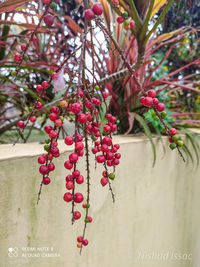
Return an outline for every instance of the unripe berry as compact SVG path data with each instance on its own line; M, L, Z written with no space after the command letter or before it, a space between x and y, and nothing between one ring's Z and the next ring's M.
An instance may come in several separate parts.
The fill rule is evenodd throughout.
M178 140L177 143L179 147L181 147L185 144L184 143L182 140Z
M174 150L176 148L176 144L174 143L172 143L169 145L170 149Z
M102 15L103 11L103 6L99 3L97 3L92 6L92 10L95 14L96 15L98 16Z

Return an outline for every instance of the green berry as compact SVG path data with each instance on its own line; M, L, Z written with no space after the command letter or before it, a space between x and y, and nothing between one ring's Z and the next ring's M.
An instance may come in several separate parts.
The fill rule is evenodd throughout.
M47 144L49 144L50 140L48 139L46 139L45 142Z
M96 136L92 135L91 138L93 141L96 141Z
M123 17L126 18L130 17L129 16L128 12L126 11L123 12Z
M185 144L184 143L182 140L178 140L177 143L179 147L181 147Z
M54 10L57 10L57 6L55 2L53 2L50 4L50 8Z
M176 148L176 144L175 143L171 143L169 146L171 150L174 150Z
M161 114L162 118L166 118L167 117L167 113L168 112L165 111L161 112Z
M96 84L95 89L96 91L100 91L100 87L97 85Z
M27 56L25 53L24 58L24 60L27 61L29 60L28 54Z
M89 223L89 219L87 218L85 218L85 223Z
M44 145L44 150L47 151L49 150L50 146L48 145Z
M110 173L109 175L109 179L114 180L115 178L115 174L114 173Z
M128 27L130 23L128 23L130 22L126 20L127 21L124 21L123 25L125 26L123 27Z
M87 208L90 208L90 204L86 204L85 207L85 208L89 209Z
M16 76L16 71L12 71L11 74L11 76L14 76L12 77Z
M178 141L179 140L179 136L178 135L174 135L173 137L172 135L172 139L175 141Z

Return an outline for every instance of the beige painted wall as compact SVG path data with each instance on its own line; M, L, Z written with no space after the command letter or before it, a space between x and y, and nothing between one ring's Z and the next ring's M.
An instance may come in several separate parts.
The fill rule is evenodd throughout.
M44 186L40 203L36 205L37 193L41 177L38 173L37 157L42 151L42 145L36 144L17 145L13 147L9 145L0 145L0 266L5 267L15 266L46 267L141 267L200 267L200 181L199 168L197 169L191 164L184 164L176 151L169 150L164 154L161 144L157 141L157 158L156 165L152 169L152 153L150 143L144 138L118 137L114 139L121 144L120 151L123 155L120 165L117 169L117 177L113 184L113 189L116 195L116 204L112 203L108 188L102 188L99 182L102 170L100 166L95 171L93 160L91 160L91 215L94 219L87 229L88 247L84 249L81 257L76 246L76 237L83 231L83 220L78 221L73 227L70 223L70 204L64 203L62 197L65 191L65 177L68 172L64 169L63 164L69 154L65 145L61 145L62 155L56 162L56 170L52 178L52 183L48 186ZM47 255L37 251L24 251L27 247L38 250L42 247L52 248L51 255L56 257L44 257ZM12 246L18 248L18 257L8 257L8 250ZM85 171L84 160L79 165L80 171ZM178 256L185 259L177 259Z

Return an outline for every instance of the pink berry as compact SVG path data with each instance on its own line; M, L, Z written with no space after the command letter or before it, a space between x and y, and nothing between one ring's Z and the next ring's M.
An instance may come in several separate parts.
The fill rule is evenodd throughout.
M72 194L68 192L66 193L65 193L63 197L64 201L68 202L72 201Z
M77 203L81 203L84 199L83 195L80 193L76 193L74 197L74 201Z
M44 89L47 89L49 87L49 83L47 81L43 81L41 85Z
M16 62L20 62L22 59L22 55L20 54L15 54L14 58Z
M122 24L124 22L124 18L122 16L118 16L120 17L117 17L117 23Z
M71 136L67 136L65 139L65 144L68 145L72 145L73 143L73 138Z
M68 181L66 184L66 188L69 190L72 190L74 187L74 183L72 181Z
M36 116L32 116L31 115L30 120L32 123L36 122L37 119Z
M81 217L81 213L79 211L75 211L74 214L73 218L76 220L80 219Z
M56 138L58 134L57 133L56 131L52 130L51 130L49 134L49 136L51 139Z
M95 14L94 13L91 9L87 9L87 11L86 9L84 13L84 17L87 21L91 21L94 17Z
M164 103L160 103L156 105L156 109L160 112L164 111L165 107L165 104Z
M47 166L45 165L41 165L39 169L39 172L43 175L47 174L49 171Z
M54 17L52 15L48 14L44 16L44 21L47 26L52 26L54 22Z
M64 166L65 168L70 170L71 169L73 168L73 164L68 160L66 162L65 160Z
M85 238L82 242L83 245L86 246L88 245L88 240L86 239Z
M54 113L50 113L49 118L51 121L55 121L57 119L57 115Z
M84 114L79 114L78 117L78 121L81 123L85 123L87 120L87 116Z
M44 127L45 132L48 134L50 133L53 128L51 127L53 126L48 125Z
M104 176L103 178L102 176L101 181L102 186L105 186L108 182L108 181Z
M56 119L58 120L54 120L56 121L54 122L56 127L60 127L59 128L63 125L63 123L60 119Z
M77 185L78 184L82 184L84 181L84 177L81 175L77 177L76 180Z
M24 121L21 120L17 122L18 129L19 128L21 128L21 130L24 126Z
M39 157L38 158L38 163L40 164L44 164L46 161L45 157L41 156Z
M77 153L72 153L69 155L69 159L71 163L76 163L78 161L78 157L79 158Z
M43 179L43 183L44 185L48 185L51 181L52 180L48 177L44 177Z
M172 129L169 129L170 134L172 135L176 135L177 134L177 130L174 128L170 128Z
M152 98L155 98L156 95L156 91L154 90L151 90L147 91L148 96Z
M103 163L105 161L105 157L102 155L98 155L96 158L97 162L99 163Z
M103 10L103 6L99 3L97 3L92 6L92 10L95 14L96 15L100 16L101 14L102 16Z

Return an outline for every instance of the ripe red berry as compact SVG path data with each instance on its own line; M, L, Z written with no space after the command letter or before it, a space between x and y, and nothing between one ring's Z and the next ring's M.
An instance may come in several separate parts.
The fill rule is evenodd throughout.
M116 153L117 152L117 148L116 147L112 147L111 150L111 152Z
M80 219L81 217L81 213L79 211L75 211L74 214L73 218L76 220Z
M57 114L59 110L60 109L56 106L54 106L51 108L51 112L56 113Z
M82 157L84 153L84 150L80 150L79 152L78 150L78 156Z
M110 132L111 128L109 125L105 125L103 128L104 131L109 132Z
M68 160L66 162L65 160L64 166L65 168L70 170L71 169L73 168L73 164Z
M36 116L31 116L30 119L30 120L33 124L37 119Z
M108 164L106 165L110 167L113 166L112 160L107 160L106 164Z
M99 163L103 163L105 161L105 157L102 155L98 155L96 158L97 162Z
M91 21L94 17L95 14L94 13L91 9L87 9L87 11L86 9L84 13L84 17L87 21Z
M119 159L115 158L112 160L112 164L114 165L118 165L119 163Z
M105 144L104 144L101 146L101 150L103 153L108 151L109 149L107 145Z
M109 137L107 136L103 138L103 143L108 145L108 146L112 145L112 139Z
M26 44L21 44L21 49L23 52L24 50L25 52Z
M41 85L44 89L47 89L49 87L49 83L47 81L43 81Z
M117 17L117 23L122 24L124 22L124 18L122 16L118 16L120 17Z
M98 149L95 147L92 148L92 153L95 154L98 152Z
M42 103L38 101L34 104L34 107L39 110L43 107Z
M81 243L82 241L82 236L78 236L77 238L77 242Z
M94 15L99 15L97 16L102 15L103 11L103 6L99 3L94 4L92 7L92 11L96 14Z
M68 181L66 184L66 188L69 190L72 190L74 187L74 183L72 181Z
M55 121L57 119L57 115L54 113L50 113L49 118L51 121Z
M86 239L85 238L82 242L83 245L86 246L88 245L88 240Z
M56 131L52 130L51 130L49 134L49 136L51 139L56 138L58 134L57 133Z
M156 91L154 90L151 90L147 91L148 96L152 98L155 98L156 95Z
M134 21L130 21L130 26L131 28L135 28L135 24Z
M48 134L50 133L53 128L51 127L53 126L48 125L44 127L45 132Z
M84 177L81 175L79 175L76 179L76 183L78 184L82 184L84 181Z
M84 114L79 114L78 117L78 121L81 123L85 123L87 120L87 116Z
M154 98L153 100L153 104L156 105L158 105L159 101L157 98Z
M74 201L77 203L81 203L84 199L83 195L80 193L76 193L74 197Z
M54 163L49 163L48 166L48 170L50 171L54 171L55 169L55 167Z
M21 128L21 130L24 126L24 121L21 120L17 122L18 129L19 128Z
M103 92L103 94L104 98L108 98L109 94L108 92Z
M41 156L39 157L38 158L38 163L40 164L44 164L46 161L45 157Z
M39 172L43 175L47 174L49 171L47 166L45 165L41 165L39 169Z
M76 142L75 144L75 148L78 152L79 151L84 149L84 144L81 142Z
M115 123L116 121L116 117L114 116L113 115L110 119L111 124L112 123Z
M44 89L43 88L41 85L37 85L36 87L36 91L39 92L40 92Z
M156 105L156 109L160 112L164 111L165 107L165 104L164 103L160 103Z
M52 180L48 177L44 177L43 179L43 183L44 185L48 185L51 181Z
M80 113L81 109L81 105L79 103L75 103L71 105L71 111L75 114L76 114Z
M109 127L111 127L111 131L114 132L117 130L117 125L115 124L113 124Z
M63 121L62 123L61 119L56 119L58 120L54 120L56 121L54 122L56 127L61 127L63 125Z
M176 135L177 134L177 130L175 128L171 128L169 131L171 135Z
M101 181L102 186L105 186L108 182L108 181L104 176L103 178L102 176Z
M68 145L72 145L73 143L73 138L71 136L67 136L65 139L65 144Z
M90 216L88 216L88 220L90 224L92 221L92 217Z
M76 163L78 161L78 157L79 158L77 153L72 153L69 155L69 159L71 163Z
M93 104L97 106L100 105L101 101L100 103L100 100L94 97L92 99Z
M74 170L72 174L75 178L76 177L80 176L80 171L78 170Z
M116 153L115 156L115 158L120 159L121 158L121 154L120 153Z
M20 54L15 54L14 58L16 62L20 62L22 59L22 55Z
M73 177L72 175L67 175L66 178L66 182L71 181L72 181Z
M58 73L52 73L52 80L57 80L59 76Z
M142 98L141 96L139 100L142 105L144 105L145 97L143 95Z
M150 107L153 103L153 98L151 97L145 97L143 105L147 107Z
M44 16L44 21L47 26L52 26L54 22L54 17L52 15L48 14Z
M121 147L120 146L119 144L115 144L114 146L117 150Z
M64 201L68 202L72 201L72 194L68 192L66 193L65 193L63 197Z

